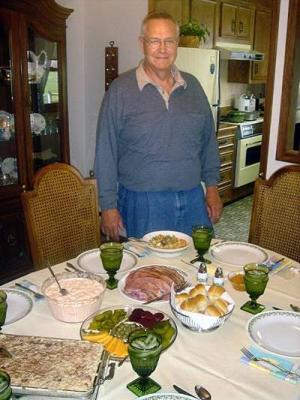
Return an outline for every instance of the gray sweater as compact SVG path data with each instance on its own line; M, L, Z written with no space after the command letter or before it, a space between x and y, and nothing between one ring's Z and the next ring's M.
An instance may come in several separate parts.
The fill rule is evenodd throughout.
M182 86L173 91L170 96L168 110L161 95L153 85L147 84L141 92L138 87L135 70L131 70L113 81L103 100L98 120L95 163L94 168L99 188L101 209L117 208L117 187L119 182L128 189L136 191L176 191L192 189L204 181L207 187L217 185L219 178L219 156L212 114L205 94L201 86L194 76L181 72L187 84L186 89Z

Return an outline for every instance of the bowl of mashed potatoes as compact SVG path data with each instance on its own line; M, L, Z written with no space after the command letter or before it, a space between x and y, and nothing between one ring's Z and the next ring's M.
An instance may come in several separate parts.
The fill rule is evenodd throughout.
M66 272L62 273L57 273L56 275L62 288L67 290L67 295L62 295L54 278L50 277L43 282L41 290L46 299L47 299L48 305L54 317L59 320L65 322L74 323L81 322L100 308L106 288L106 283L103 277L84 272L80 273L72 272Z

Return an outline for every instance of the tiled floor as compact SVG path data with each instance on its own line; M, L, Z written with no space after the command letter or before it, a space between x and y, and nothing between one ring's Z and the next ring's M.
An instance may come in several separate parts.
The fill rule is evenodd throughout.
M219 223L214 226L215 230L216 237L219 237L223 239L246 242L248 242L248 237L251 214L253 196L251 195L224 207L223 214L221 219Z

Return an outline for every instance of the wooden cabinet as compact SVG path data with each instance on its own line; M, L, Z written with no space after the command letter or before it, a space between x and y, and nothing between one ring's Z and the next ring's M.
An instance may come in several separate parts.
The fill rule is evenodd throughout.
M66 41L65 37L66 19L72 10L61 7L53 0L0 0L0 283L27 272L32 268L27 245L20 198L21 191L25 188L31 188L34 174L40 167L56 161L69 162L69 149L66 80Z
M256 11L255 20L254 47L253 45L254 50L264 53L264 60L261 62L254 62L250 64L252 64L251 75L252 81L261 82L266 82L267 78L268 67L269 51L270 40L271 28L271 12L257 9Z
M228 82L251 83L265 83L267 79L269 52L271 25L271 12L263 9L256 9L255 14L255 19L254 40L253 49L264 54L264 60L257 62L248 62L232 60L228 64Z
M206 25L208 30L210 34L206 39L205 43L201 43L201 48L212 48L214 43L215 31L216 9L216 0L149 0L148 7L149 12L167 12L180 24L184 23L191 19L196 21L201 24Z
M236 139L236 133L237 127L233 125L232 126L228 125L221 124L218 130L217 135L217 139L219 148L220 160L221 163L220 174L221 179L218 188L221 197L224 204L232 200L233 192L234 175L235 165Z
M183 23L188 21L190 13L189 8L189 0L148 0L148 12L166 12L170 14L180 25Z
M223 40L235 42L247 43L252 44L253 39L254 17L254 7L252 4L246 5L242 5L235 1L220 1L218 9L218 18L217 22L218 30L218 40Z
M191 0L191 9L190 11L191 19L205 25L210 33L210 34L206 39L205 43L202 43L201 48L213 48L215 36L216 7L216 1L212 0Z

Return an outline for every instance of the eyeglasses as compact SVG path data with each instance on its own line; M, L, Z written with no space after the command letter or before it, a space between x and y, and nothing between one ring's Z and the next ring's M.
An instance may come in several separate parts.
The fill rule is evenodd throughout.
M178 40L176 39L167 39L163 40L155 38L145 38L144 36L143 40L147 43L147 45L153 49L155 49L159 48L162 44L167 48L174 48L177 46L178 42Z

